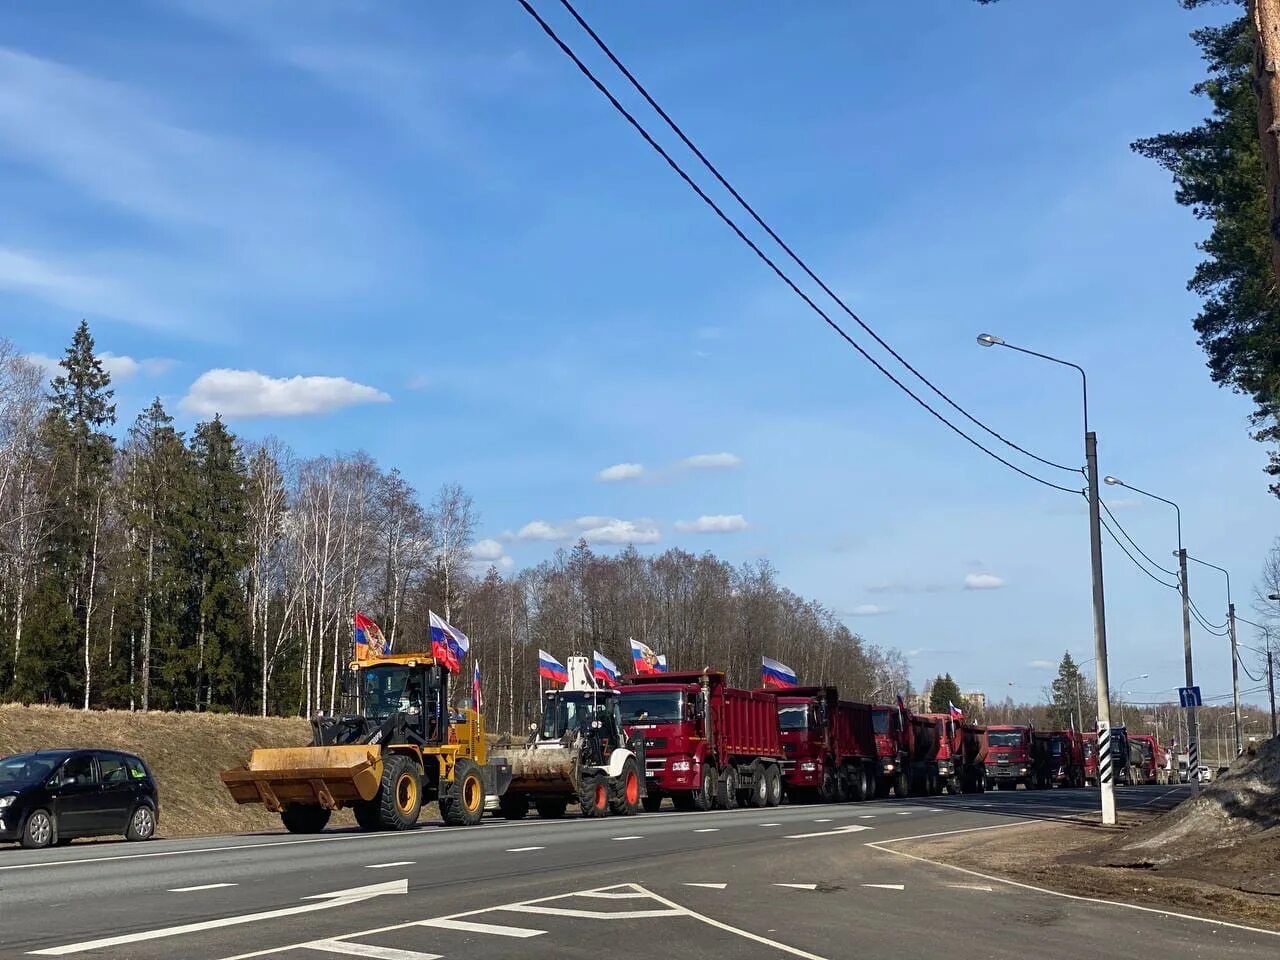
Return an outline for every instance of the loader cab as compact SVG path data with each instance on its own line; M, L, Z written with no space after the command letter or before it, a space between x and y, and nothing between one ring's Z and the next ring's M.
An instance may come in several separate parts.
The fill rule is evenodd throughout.
M361 716L376 724L385 724L398 714L403 716L405 730L426 745L439 745L447 739L449 719L447 709L447 671L433 663L410 660L406 662L390 662L367 665L360 668L358 700Z
M545 696L542 722L537 739L544 742L559 741L566 737L573 738L580 735L597 755L592 762L603 763L612 750L624 744L626 739L623 731L618 695L586 691L561 691L550 692Z

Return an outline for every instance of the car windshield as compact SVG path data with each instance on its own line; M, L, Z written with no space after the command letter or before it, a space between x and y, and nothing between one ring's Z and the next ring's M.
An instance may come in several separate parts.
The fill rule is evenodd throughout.
M1023 744L1023 734L1019 731L992 731L988 733L988 742L990 747L1017 747Z
M679 692L647 692L645 693L627 693L623 695L622 709L623 721L628 724L645 723L657 724L662 723L679 723L684 717L684 696Z
M808 707L804 704L797 704L779 707L779 726L782 731L799 731L808 729Z
M0 790L7 788L18 788L41 782L47 777L63 759L65 755L53 754L21 754L0 759Z
M398 712L409 712L422 710L422 694L417 679L411 676L415 672L404 666L383 666L364 670L361 679L363 696L364 714L367 718L383 720Z
M1092 741L1086 741L1083 745L1083 753L1085 757L1094 757L1096 752L1096 747Z
M609 697L594 697L589 694L572 695L560 694L552 698L548 698L544 710L541 736L545 739L559 739L567 733L583 733L587 731L592 720L608 721L611 706Z
M1051 740L1051 754L1054 756L1061 756L1066 750L1066 745L1064 741L1057 739Z
M1150 743L1144 741L1141 745L1141 749L1144 760L1149 760L1153 759L1153 749Z
M888 734L890 731L890 715L888 710L874 710L872 713L872 719L874 732L878 734Z

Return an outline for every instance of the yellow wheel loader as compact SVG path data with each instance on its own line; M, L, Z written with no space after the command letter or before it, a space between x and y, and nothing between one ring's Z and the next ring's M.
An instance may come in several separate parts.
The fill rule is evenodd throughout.
M344 684L344 693L354 696L356 711L353 715L312 718L313 738L310 746L254 750L247 766L223 771L220 776L237 803L261 803L269 810L280 814L285 828L297 834L323 831L334 809L351 807L358 824L365 830L407 830L416 824L423 804L435 800L446 825L470 825L479 822L488 803L495 806L510 784L511 772L505 760L488 757L483 721L473 709L453 713L448 704L448 671L426 653L397 653L351 662L353 682Z

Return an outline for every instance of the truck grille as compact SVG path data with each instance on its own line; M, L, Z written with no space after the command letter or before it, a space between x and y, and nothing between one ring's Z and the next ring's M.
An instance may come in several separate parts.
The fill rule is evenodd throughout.
M780 765L784 774L794 770L797 762L794 760L788 759L784 759Z
M649 774L660 772L666 769L666 758L652 758L646 757L645 763L646 767L646 773Z

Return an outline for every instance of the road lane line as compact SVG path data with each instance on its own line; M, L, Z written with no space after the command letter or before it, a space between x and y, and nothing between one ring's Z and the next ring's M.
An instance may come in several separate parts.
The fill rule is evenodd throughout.
M544 846L524 846L526 847L509 848L504 852L513 853L529 852L546 849Z
M832 830L792 835L787 835L784 839L800 839L840 835L870 830L874 828L861 825L845 825Z
M833 818L820 818L815 820L812 822L819 823L828 823L833 822Z
M638 889L648 894L651 898L672 908L681 914L721 930L807 960L828 960L826 958L730 925L693 911L639 885L633 885Z
M992 893L994 888L988 885L966 884L947 884L948 888L971 890Z
M759 824L759 826L764 827L777 827L783 824L776 822L770 822L766 823Z
M431 954L415 951L330 939L332 940L315 941L304 945L305 949L353 957L372 958L372 960L443 960L442 955Z
M475 922L461 920L440 919L421 921L418 925L436 928L514 938L529 938L546 934L544 930Z
M627 836L614 837L610 840L617 841L624 841L644 839L639 835L629 835Z
M871 819L875 818L875 815L859 815L858 819Z
M700 828L692 832L699 833L719 832L719 828Z
M605 911L595 911L572 908L545 906L537 904L515 904L498 909L505 911L562 917L605 920L642 919L679 916L681 911L670 909L652 909L609 912Z
M773 886L794 889L812 891L817 889L817 884L809 883L774 883Z
M864 887L901 891L905 889L904 884L887 884L865 883L860 885Z
M224 882L220 883L214 883L171 889L167 892L180 893L194 892L236 886L237 883Z
M687 882L682 885L693 887L721 890L726 889L728 883L718 882Z
M876 842L867 842L866 846L886 853L958 872L985 880L1075 901L1116 907L1168 917L1172 917L1234 929L1280 937L1280 931L1261 928L1216 919L1181 913L1167 909L1065 893L988 874L930 859L890 848L885 845L906 841L1018 826L1037 821L1023 821L1014 823L955 830L912 837L892 838Z
M406 866L415 864L415 861L395 861L383 863L366 865L365 869L382 869L386 868Z

